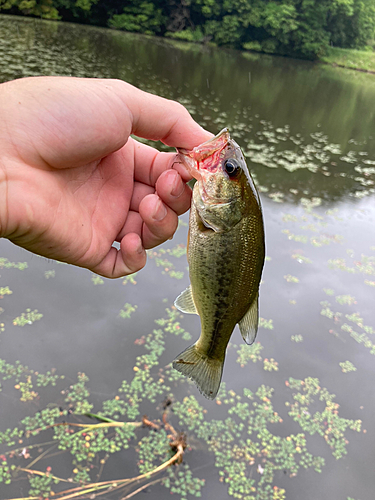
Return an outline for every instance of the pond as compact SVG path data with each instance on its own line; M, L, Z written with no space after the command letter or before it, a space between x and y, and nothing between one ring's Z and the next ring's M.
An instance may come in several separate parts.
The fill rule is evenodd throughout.
M186 253L188 214L183 215L174 239L151 251L145 269L131 277L110 281L85 270L38 257L5 241L0 241L0 481L0 498L90 498L123 499L132 497L161 499L171 492L178 498L295 499L299 498L372 499L374 490L375 338L375 190L375 76L307 62L188 44L97 28L0 15L0 81L35 75L68 75L80 77L120 78L145 90L182 102L200 124L215 134L226 125L243 149L261 196L265 221L267 257L260 292L260 326L254 346L244 345L237 327L229 347L220 391L215 401L207 401L198 390L170 367L172 359L200 336L199 318L181 314L173 308L173 300L189 284ZM160 464L174 462L179 444L186 443L183 461L159 471Z

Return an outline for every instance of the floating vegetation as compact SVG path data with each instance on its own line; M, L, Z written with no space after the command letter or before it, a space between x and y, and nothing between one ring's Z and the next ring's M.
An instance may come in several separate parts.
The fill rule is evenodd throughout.
M184 498L188 493L199 496L205 482L189 468L194 456L194 445L188 443L203 442L213 456L223 482L228 484L228 494L234 497L244 499L250 496L272 500L276 490L280 498L285 498L286 491L277 484L285 470L292 478L302 468L321 471L325 460L310 453L304 433L321 435L337 459L346 453L346 429L360 431L360 421L349 420L339 416L338 405L327 389L321 388L317 379L289 380L286 385L293 391L286 402L290 417L300 425L302 432L279 437L275 426L283 421L272 404L273 389L262 384L253 392L246 388L241 393L221 388L217 402L227 414L223 419L207 419L205 410L192 395L163 404L152 416L142 417L144 404L171 397L171 384L179 383L186 385L177 372L159 366L159 357L164 353L166 336L177 333L179 312L168 308L166 317L157 320L158 328L144 338L144 353L136 358L133 380L124 381L114 397L102 403L102 408L93 413L87 375L79 373L77 381L61 391L65 401L64 407L51 406L25 418L18 427L10 428L0 433L0 441L5 447L0 468L1 480L8 483L23 474L24 480L29 482L29 496L52 496L61 500L67 500L74 490L75 498L106 491L117 491L122 496L131 494L140 488L150 487L156 480L170 491L177 492ZM34 373L19 364L12 366L2 361L0 365L0 373L5 380L14 379L22 402L33 400L39 395L33 386L60 385L65 382L51 371L44 375ZM139 475L102 482L90 466L103 456L101 471L111 467L111 457L131 447L137 455ZM53 438L59 450L72 456L72 475L63 478L53 472L48 460L53 451L42 443ZM242 346L238 353L241 357L245 347L257 359L262 348L257 342L253 347ZM264 370L277 371L279 366L273 358L264 358ZM17 464L26 454L33 462L33 467ZM191 446L192 452L185 457L185 446ZM42 456L41 467L36 466ZM66 481L72 483L67 489ZM42 441L35 446L35 440Z
M9 286L5 286L7 287L0 287L0 298L4 298L2 297L6 295L11 295L13 293L9 288Z
M237 361L243 368L250 360L254 363L263 359L260 353L263 349L263 347L260 342L256 342L250 346L242 344L237 352L238 356Z
M346 447L347 443L344 433L347 428L360 433L362 420L350 420L339 418L339 404L334 401L335 395L329 393L326 389L321 387L317 378L308 377L304 380L298 380L291 378L286 383L287 386L297 391L293 396L294 402L285 404L290 409L288 413L301 427L304 431L312 434L317 433L322 436L331 449L334 457L338 459L347 453ZM313 414L311 405L316 397L323 403L322 411L317 411Z
M275 202L278 203L282 203L284 200L284 193L280 192L272 192L274 193L269 193L268 196L270 198Z
M286 229L285 229L281 232L287 235L289 240L293 240L300 243L308 243L309 240L307 236L303 235L299 235L293 234L290 230Z
M31 378L31 376L27 376L26 382L20 382L14 386L15 389L20 391L21 393L20 401L26 402L27 401L31 401L37 397L38 393L31 389L34 387Z
M295 254L292 255L293 260L294 259L298 261L297 262L302 264L303 263L311 264L312 262L312 260L300 254L295 253Z
M157 250L150 250L147 252L149 257L155 260L156 267L162 267L163 269L162 274L167 274L171 277L177 279L182 279L184 275L184 272L176 270L176 266L169 260L164 256L168 255L177 258L179 258L186 255L186 246L183 244L179 244L172 248L160 248L156 251Z
M91 280L94 285L100 285L104 284L104 281L102 277L94 273L92 273Z
M13 325L18 326L32 325L35 321L39 321L43 316L43 314L38 312L37 308L33 311L32 312L29 308L23 313L17 317L13 320Z
M292 274L286 274L288 275L284 275L284 279L289 283L299 283L299 279L297 277L290 275Z
M267 320L261 317L259 319L259 327L267 329L273 330L274 326L273 325L273 319Z
M130 303L126 303L119 313L119 317L124 318L130 318L131 315L135 312L138 307L137 305L131 305Z
M263 369L267 371L278 371L278 362L275 361L274 358L269 358L271 359L265 358L263 361L264 364Z
M302 342L303 340L303 336L300 334L296 335L292 335L291 337L291 340L297 343Z
M137 284L137 280L136 282L135 278L138 272L131 274L127 276L123 279L122 284L125 285L129 283L133 285L135 285Z
M48 271L44 271L44 277L47 279L54 278L56 274L56 271L54 270L46 270Z
M13 379L15 383L14 388L21 393L20 401L26 402L34 399L38 396L38 392L35 391L35 387L46 387L49 385L55 386L58 380L63 380L65 376L60 376L56 374L54 368L45 374L41 374L32 370L25 366L22 366L18 360L15 364L6 363L5 360L0 360L0 376L4 381Z
M321 205L322 201L322 199L318 197L312 197L311 199L302 197L300 200L300 204L302 205L307 212L311 212L313 208L315 208Z
M328 264L331 269L338 269L353 274L359 273L367 275L375 275L375 256L366 256L362 253L360 260L355 260L350 267L348 264L347 266L346 259L342 258L334 259L329 259ZM354 258L354 255L351 256Z
M291 214L284 214L282 217L282 221L285 222L289 222L291 221L296 222L300 219L295 215Z
M14 268L22 271L28 268L28 264L25 262L19 262L17 263L9 261L7 258L0 258L0 268Z
M358 314L360 313L345 314L339 311L335 312L331 309L331 304L327 301L323 301L319 304L323 307L320 314L332 320L333 320L336 325L340 325L341 330L349 334L357 343L362 344L369 350L371 354L375 355L375 345L368 336L374 334L375 330L372 326L366 325L363 322L363 318ZM361 333L355 331L351 325L343 321L344 317L356 325L364 331ZM347 305L349 302L344 301L341 303Z
M349 295L338 295L340 296L336 296L335 300L340 304L345 304L352 305L357 303L355 298L353 296Z
M313 246L320 247L324 245L329 245L332 243L341 243L343 239L343 237L339 235L321 235L318 237L312 237L310 241Z
M189 464L194 458L194 443L198 441L205 443L214 459L222 481L228 485L228 494L236 498L284 499L286 491L277 484L285 470L291 476L296 475L300 468L321 471L325 460L309 452L305 433L321 435L330 447L334 456L339 459L346 451L346 429L360 431L360 422L339 417L338 405L326 389L320 387L318 379L288 380L292 399L286 401L290 417L300 425L303 432L282 437L278 436L276 426L284 421L272 405L273 389L262 384L253 392L246 388L240 393L221 387L217 402L227 415L222 419L207 419L205 410L194 396L186 396L179 400L170 400L171 384L187 382L169 368L159 368L159 358L165 350L165 336L179 332L178 311L167 308L167 316L156 321L160 327L145 337L144 353L136 357L133 380L124 381L114 397L102 403L102 408L93 414L87 375L80 373L76 382L61 390L65 403L63 407L51 406L23 419L20 425L0 432L0 441L5 447L0 465L0 480L8 484L21 475L29 484L29 497L47 496L67 500L74 491L75 498L106 491L116 491L123 496L153 485L156 481L183 498L188 494L200 496L205 481L196 476ZM21 392L21 401L34 400L38 395L33 386L60 385L65 381L55 373L37 374L19 364L9 365L4 360L0 364L0 373L4 380L15 380L15 390ZM111 457L131 447L137 455L139 476L101 481L90 465L100 460L102 471L111 467ZM72 455L72 476L63 477L53 473L48 461L54 450L42 443L53 438L58 450ZM167 397L153 416L142 417L144 403L155 403ZM257 342L253 347L242 346L238 353L241 357L245 351L251 351L257 359L262 348ZM277 371L279 366L273 358L264 358L264 370ZM26 457L31 459L35 466L19 465ZM184 452L186 446L193 448L188 457ZM241 364L246 364L247 359L240 359ZM309 407L317 409L313 414Z
M349 372L356 371L357 369L351 362L347 360L348 361L340 362L339 364L341 368L343 373L347 373Z

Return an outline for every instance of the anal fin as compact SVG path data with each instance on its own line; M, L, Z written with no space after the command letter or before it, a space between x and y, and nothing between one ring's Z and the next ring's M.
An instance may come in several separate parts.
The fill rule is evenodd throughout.
M250 345L255 341L256 336L258 328L259 317L258 310L258 292L253 302L243 317L239 322L239 327L243 338L246 343Z
M198 314L194 301L192 294L191 284L190 286L181 293L176 299L174 303L175 307L181 311L181 312L191 314Z

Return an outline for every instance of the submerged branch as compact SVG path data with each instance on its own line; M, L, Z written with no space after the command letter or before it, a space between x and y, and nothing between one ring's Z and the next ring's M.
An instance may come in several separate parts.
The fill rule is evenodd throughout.
M131 478L93 483L83 486L59 492L55 492L53 496L57 500L68 500L92 493L105 488L117 488L134 483L153 476L159 473L167 468L177 462L181 462L184 451L183 443L179 443L177 446L177 452L168 460L151 471ZM18 470L22 470L30 474L42 476L49 476L59 481L70 482L70 481L51 475L47 471L47 473L35 470L21 468ZM130 494L124 498L130 498L151 484L155 484L158 480L147 484ZM26 498L19 498L7 499L10 500L36 500L40 497L30 497Z
M182 434L178 434L172 426L167 422L166 413L163 416L163 423L165 427L171 434L169 435L171 448L176 451L172 457L154 469L150 471L131 478L98 482L84 485L53 493L53 497L57 500L69 500L107 489L118 489L146 479L150 480L154 476L176 463L181 463L186 445L185 438ZM141 422L118 422L108 419L98 424L89 425L85 424L77 424L61 423L48 426L52 427L60 425L85 427L72 436L88 431L88 432L98 428L115 427L122 427L126 425L132 425L137 427L146 426L156 430L160 429L161 426L151 421L145 415ZM57 481L68 482L72 481L49 474L51 472L44 472L27 468L17 468L29 474L50 477ZM162 480L161 479L149 481L120 500L127 500L143 490L147 487ZM28 497L26 498L15 498L7 500L38 500L40 497ZM44 454L40 455L32 464L41 458ZM93 414L87 415L98 417Z
M162 479L160 478L158 479L157 479L148 483L147 483L136 490L135 490L129 494L124 497L123 497L119 500L128 500L148 487L149 487L162 481Z

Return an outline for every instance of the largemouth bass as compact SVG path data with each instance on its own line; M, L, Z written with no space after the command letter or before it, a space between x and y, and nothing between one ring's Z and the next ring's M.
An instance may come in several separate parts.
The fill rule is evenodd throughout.
M179 160L197 181L194 186L189 224L188 251L189 272L191 285L176 298L175 305L181 312L199 314L201 321L201 334L197 342L179 355L173 362L174 368L194 381L202 394L211 400L215 398L220 386L227 345L237 322L245 343L252 344L256 337L258 326L258 292L265 256L264 231L260 199L239 146L230 137L228 129L224 129L215 137L190 151L179 149Z

